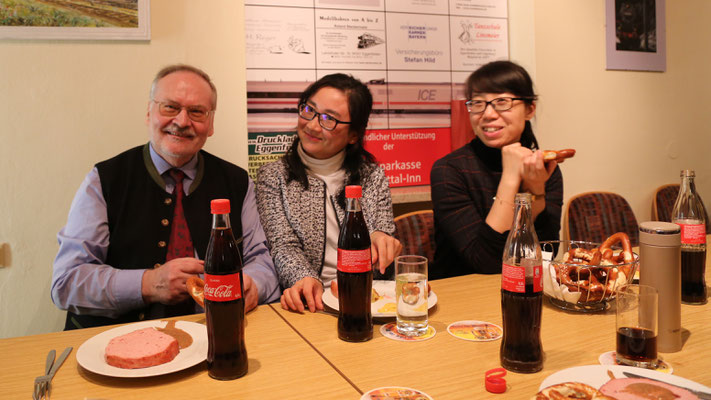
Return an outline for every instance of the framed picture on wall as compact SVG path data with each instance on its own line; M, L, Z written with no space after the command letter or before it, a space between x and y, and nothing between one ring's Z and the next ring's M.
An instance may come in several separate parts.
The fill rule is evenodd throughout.
M666 67L665 0L606 0L606 48L607 70L665 71Z
M0 0L0 39L57 39L80 40L150 40L150 0Z

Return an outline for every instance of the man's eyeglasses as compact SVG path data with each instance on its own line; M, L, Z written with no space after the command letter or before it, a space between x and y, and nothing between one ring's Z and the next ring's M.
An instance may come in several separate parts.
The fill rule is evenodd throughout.
M467 108L468 112L472 114L476 114L483 113L490 104L495 111L506 111L511 109L514 104L514 100L530 100L530 98L516 97L502 97L500 98L496 98L490 101L480 100L470 100L465 103Z
M326 130L331 131L335 129L339 123L344 124L349 124L352 122L341 121L327 114L318 112L311 106L307 104L303 103L298 105L298 113L300 117L308 121L312 121L317 115L319 124L322 128Z
M184 109L185 109L189 118L195 122L203 122L207 120L212 110L208 110L199 106L182 106L173 102L167 102L152 100L153 102L157 103L159 112L162 116L169 117L176 117Z

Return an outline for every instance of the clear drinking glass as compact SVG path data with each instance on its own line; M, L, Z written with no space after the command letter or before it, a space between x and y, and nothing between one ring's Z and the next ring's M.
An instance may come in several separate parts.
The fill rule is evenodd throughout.
M428 328L428 323L427 258L421 256L411 255L405 255L395 258L396 299L397 309L396 307L397 327L399 333L408 336L419 336L425 334Z
M658 329L657 325L658 313L658 292L656 288L645 285L630 284L622 287L617 293L616 326L616 361L621 364L645 368L655 368L657 364L657 339Z

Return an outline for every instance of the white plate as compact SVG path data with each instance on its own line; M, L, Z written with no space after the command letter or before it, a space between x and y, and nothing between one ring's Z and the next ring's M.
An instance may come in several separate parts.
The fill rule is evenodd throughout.
M105 362L105 348L112 338L137 330L149 327L166 327L167 321L163 320L153 320L117 327L98 334L84 342L79 348L76 354L77 361L83 368L98 374L115 377L146 377L166 374L182 370L195 365L205 360L207 355L208 345L206 326L198 323L183 321L177 321L176 328L184 330L192 336L193 342L189 347L180 350L179 354L171 361L157 366L135 369L128 369L120 368L109 365Z
M567 382L578 382L587 384L597 389L610 380L608 371L612 372L615 378L627 378L623 374L625 371L667 383L695 390L706 392L711 392L711 388L705 386L687 379L673 375L652 370L627 366L611 365L590 365L586 366L573 367L556 372L547 377L540 385L539 391L547 387L557 384Z
M373 288L382 296L379 300L371 304L371 312L373 317L382 318L395 317L395 281L377 280L373 280ZM334 296L329 288L324 291L322 298L324 304L337 311L339 310L339 300ZM433 307L437 302L437 295L431 290L428 295L428 309ZM379 312L379 310L388 303L392 303L393 312Z

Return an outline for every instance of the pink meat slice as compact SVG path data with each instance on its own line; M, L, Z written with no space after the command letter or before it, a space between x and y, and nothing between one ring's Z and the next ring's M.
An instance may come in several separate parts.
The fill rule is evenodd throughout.
M699 398L687 390L661 382L651 380L642 378L622 378L611 380L604 384L599 390L602 394L621 400L656 399L672 399L676 400L697 399Z
M178 341L173 337L157 330L153 328L144 328L111 339L105 350L105 357L107 364L120 368L132 369L149 367L159 365L173 360L179 352L179 348Z

